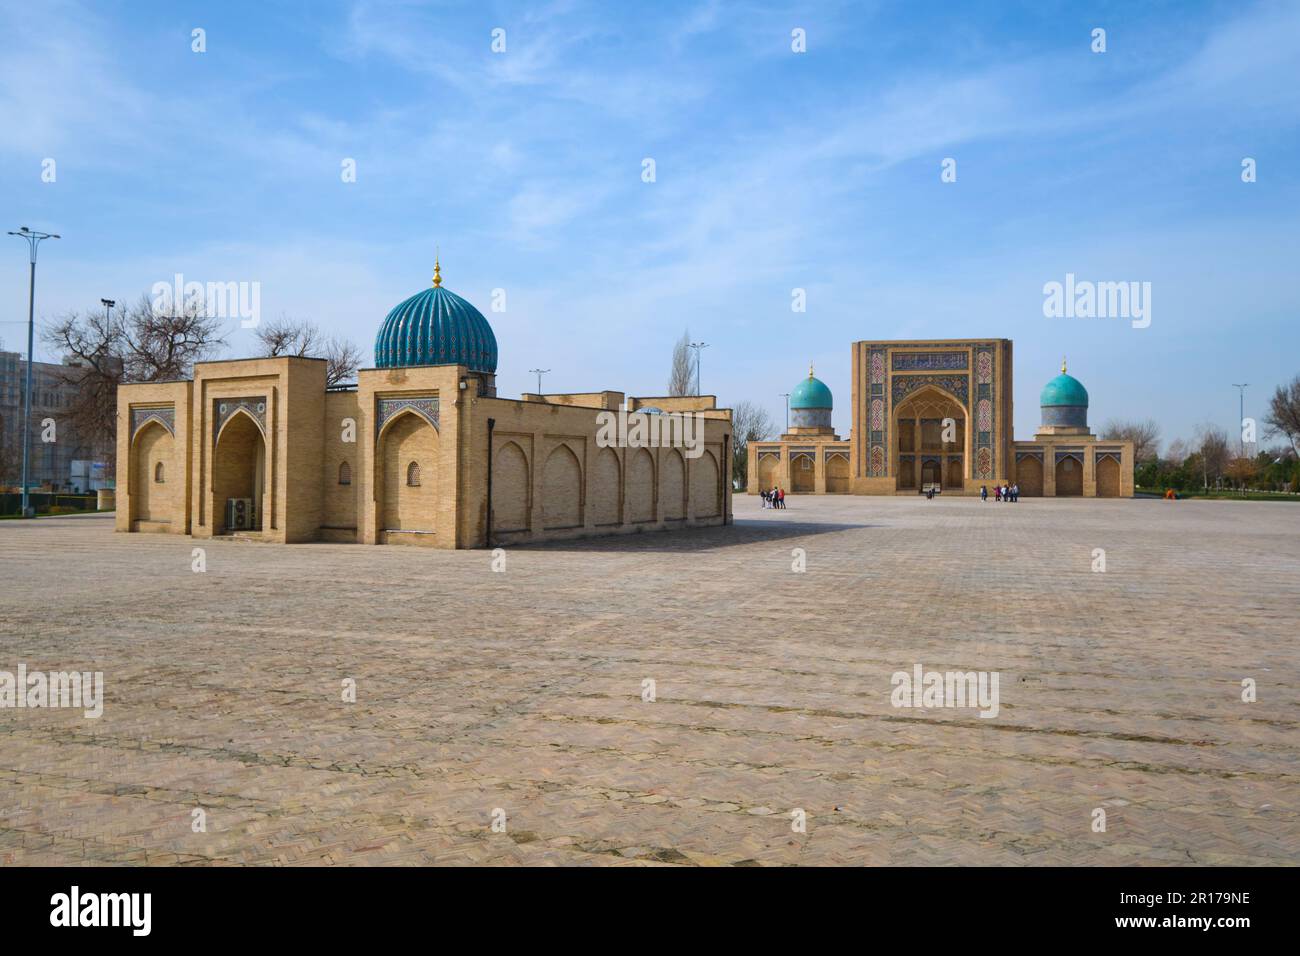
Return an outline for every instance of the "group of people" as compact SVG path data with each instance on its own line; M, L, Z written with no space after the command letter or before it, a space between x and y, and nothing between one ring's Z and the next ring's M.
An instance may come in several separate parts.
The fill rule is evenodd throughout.
M995 501L1018 502L1019 492L1018 484L1013 484L1008 486L1002 485L996 485L994 489ZM981 486L980 493L981 501L986 501L988 497L988 491L987 486Z
M771 489L762 489L760 493L763 501L762 507L766 508L785 509L785 491L778 486L775 486Z

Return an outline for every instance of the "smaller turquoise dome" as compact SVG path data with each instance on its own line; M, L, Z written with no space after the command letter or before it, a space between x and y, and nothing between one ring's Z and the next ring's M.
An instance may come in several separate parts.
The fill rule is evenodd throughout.
M1064 368L1062 373L1047 383L1042 390L1040 397L1040 406L1045 407L1063 406L1080 407L1087 407L1089 403L1088 393L1082 384L1075 378L1065 373Z
M440 265L436 263L433 285L401 302L390 311L377 334L375 346L375 368L383 368L459 364L467 366L473 372L495 374L498 358L498 346L490 324L471 303L441 286Z
M798 384L791 392L788 406L792 409L833 409L833 400L831 390L822 382L813 376L811 366L809 376Z

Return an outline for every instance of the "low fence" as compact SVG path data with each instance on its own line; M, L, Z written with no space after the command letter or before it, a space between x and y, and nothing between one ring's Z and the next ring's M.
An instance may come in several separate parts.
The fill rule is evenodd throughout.
M61 514L97 511L97 495L78 495L43 492L29 492L29 505L35 509L37 514ZM0 517L21 515L22 495L16 492L0 493Z

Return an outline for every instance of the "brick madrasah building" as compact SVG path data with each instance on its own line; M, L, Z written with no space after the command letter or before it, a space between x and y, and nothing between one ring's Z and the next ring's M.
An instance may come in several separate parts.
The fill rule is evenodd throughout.
M326 361L286 356L196 363L193 380L122 385L118 393L116 530L238 537L277 542L324 541L471 548L549 539L726 524L731 519L731 415L709 396L636 398L612 391L496 397L497 342L488 321L472 304L442 286L437 263L432 286L392 308L375 339L375 368L360 370L357 385L326 389ZM676 412L694 412L694 445L688 448L604 441L600 423L622 407L677 421Z
M1041 424L1032 440L1015 441L1012 429L1012 343L1004 338L983 340L861 341L852 345L852 434L847 440L835 435L831 422L833 402L830 390L810 372L789 394L790 424L779 440L748 443L748 493L778 486L792 493L881 495L917 494L931 487L943 494L978 495L981 486L1017 484L1024 497L1131 497L1134 492L1133 442L1097 440L1086 425L1089 397L1084 386L1061 366L1061 373L1046 384L1040 396Z

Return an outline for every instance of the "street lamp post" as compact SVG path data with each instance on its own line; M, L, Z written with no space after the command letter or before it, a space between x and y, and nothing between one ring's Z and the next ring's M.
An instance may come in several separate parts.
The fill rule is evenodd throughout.
M785 399L786 417L786 425L785 430L787 434L789 431L789 397L790 393L781 393L783 398Z
M1233 387L1239 388L1239 420L1238 425L1239 435L1240 457L1245 459L1244 442L1244 390L1250 383L1238 384L1233 382Z
M34 288L38 245L44 239L59 239L59 235L30 230L27 226L23 226L17 231L9 231L8 234L20 237L28 241L30 256L28 337L24 405L21 504L22 517L32 517L29 505L29 467L32 382L34 335Z
M542 375L552 370L549 369L529 369L530 373L537 373L537 392L540 398L542 392Z
M700 362L703 349L709 347L707 343L701 342L689 343L689 347L695 349L697 353L697 382L696 393L697 397L701 394L700 383Z

